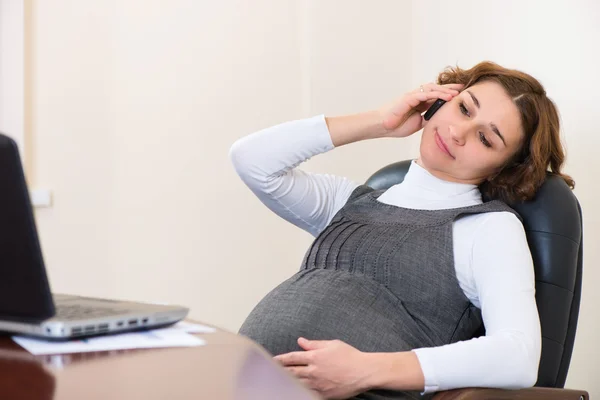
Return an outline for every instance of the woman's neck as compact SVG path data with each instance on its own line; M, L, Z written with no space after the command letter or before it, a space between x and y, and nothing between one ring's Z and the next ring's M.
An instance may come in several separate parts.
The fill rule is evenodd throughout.
M381 202L396 206L414 209L430 209L428 210L455 208L474 205L482 203L481 194L477 185L458 183L448 181L439 178L429 172L415 161L413 161L402 183L392 186L377 199Z

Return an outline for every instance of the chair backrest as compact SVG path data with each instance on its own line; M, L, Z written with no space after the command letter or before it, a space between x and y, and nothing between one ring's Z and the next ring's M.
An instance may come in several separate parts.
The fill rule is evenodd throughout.
M563 388L569 367L578 319L581 292L583 239L582 234L582 217L580 205L572 191L562 179L550 174L532 201L509 204L522 218L534 263L536 282L536 299L541 322L542 338L542 352L536 386ZM385 189L402 182L412 161L408 160L391 164L379 170L368 179L366 184L375 189Z

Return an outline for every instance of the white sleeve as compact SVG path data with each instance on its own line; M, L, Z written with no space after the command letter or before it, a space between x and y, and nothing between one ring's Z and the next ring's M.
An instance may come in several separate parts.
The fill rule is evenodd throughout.
M472 251L472 266L486 332L486 336L435 348L424 348L415 350L425 377L425 392L467 387L488 387L512 389L531 387L536 383L541 350L541 329L535 297L535 279L532 259L522 224L515 215L507 212L488 213L476 236Z
M346 178L331 175L308 173L294 167L316 155L329 151L334 148L324 115L311 118L288 122L265 129L237 140L231 147L229 155L236 171L244 182L267 207L286 220L316 236L329 224L333 217L344 205L358 184Z

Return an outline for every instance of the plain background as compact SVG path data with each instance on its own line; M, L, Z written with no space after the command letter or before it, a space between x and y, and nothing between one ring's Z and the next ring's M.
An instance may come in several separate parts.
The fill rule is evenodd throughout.
M595 201L600 142L597 132L597 78L600 5L595 1L486 1L234 0L210 1L188 0L26 0L25 25L25 145L27 174L32 186L52 189L54 206L37 210L37 221L54 291L149 301L180 303L191 307L191 317L236 331L253 306L271 289L296 271L312 237L271 214L236 177L227 154L234 140L273 124L318 114L339 115L375 108L432 79L448 64L469 67L484 59L529 72L541 81L560 109L568 155L566 170L577 182L576 192L585 213L585 275L579 327L567 385L600 395L597 334L600 320L595 308L600 296L593 286L598 277L600 213ZM385 164L417 156L419 135L404 139L384 139L354 144L317 157L302 166L306 170L344 175L361 182Z

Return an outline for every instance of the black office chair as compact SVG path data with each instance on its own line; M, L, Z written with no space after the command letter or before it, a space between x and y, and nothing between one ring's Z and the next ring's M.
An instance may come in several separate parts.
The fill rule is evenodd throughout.
M563 389L571 359L577 324L581 295L583 242L582 237L582 215L578 200L564 181L557 177L549 175L533 200L509 205L519 213L522 218L534 263L536 280L536 299L541 322L542 338L542 351L536 387L522 390L508 390L469 388L437 393L434 399L438 400L463 399L588 399L590 395L585 391ZM412 161L408 160L388 165L375 173L365 183L375 189L385 189L402 182Z

